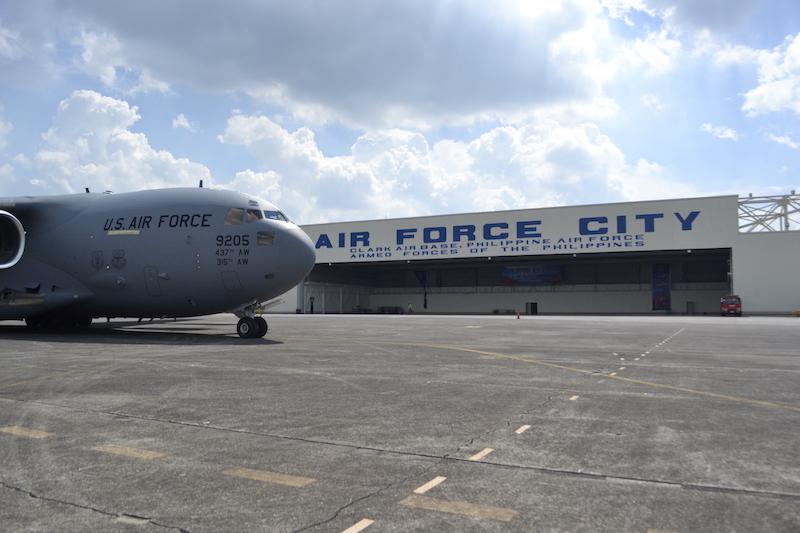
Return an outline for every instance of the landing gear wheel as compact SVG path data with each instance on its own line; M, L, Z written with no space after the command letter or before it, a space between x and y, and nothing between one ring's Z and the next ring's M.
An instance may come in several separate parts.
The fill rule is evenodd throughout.
M256 337L260 338L265 336L268 330L268 325L266 321L263 317L255 317L254 320L258 328L258 333Z
M259 329L254 319L249 317L245 317L240 319L237 325L237 331L238 335L242 338L254 338Z

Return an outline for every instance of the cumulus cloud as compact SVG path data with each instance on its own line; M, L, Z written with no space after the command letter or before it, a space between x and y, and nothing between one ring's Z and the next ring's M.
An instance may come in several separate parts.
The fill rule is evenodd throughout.
M640 97L640 102L646 107L658 113L663 112L666 108L666 106L657 95L651 94L645 94Z
M196 132L193 122L192 124L185 115L181 113L174 118L172 122L172 129L184 129L191 132Z
M263 172L257 172L247 169L236 173L233 180L224 184L225 188L251 194L258 197L265 199L273 203L278 203L281 199L281 179L280 175L273 171Z
M702 123L700 130L717 138L727 140L736 141L740 138L740 134L731 128L722 126L715 126L709 123Z
M0 20L0 57L13 60L19 57L22 53L22 48L21 46L18 32L10 30L2 25L2 20Z
M746 21L751 11L762 0L600 0L602 5L607 9L611 17L624 19L629 25L633 25L630 15L637 12L667 20L670 24L691 29L702 29L725 30L733 28Z
M772 134L768 134L767 137L770 140L774 142L795 150L800 149L800 143L793 141L790 137L785 135L781 136L776 135Z
M0 116L0 150L4 149L7 145L7 138L9 134L13 129L13 123L3 121Z
M692 188L670 179L663 168L644 159L630 165L620 149L592 123L566 124L550 119L542 119L518 126L499 126L469 141L444 140L432 143L420 132L398 129L378 130L365 133L356 140L348 155L328 157L318 148L313 131L305 127L291 132L264 115L235 115L229 118L225 132L218 138L221 142L246 146L259 161L264 177L250 170L237 174L237 183L265 181L268 187L279 187L281 204L299 220L305 223L371 217L376 218L450 212L505 209L575 203L595 203L622 199L633 200L691 194Z
M630 43L609 31L607 13L595 0L566 0L546 3L510 0L489 3L473 0L458 2L414 0L376 4L368 0L322 2L312 5L301 2L236 2L226 7L224 17L218 15L218 5L207 0L169 3L147 1L134 3L79 2L61 8L65 19L77 19L91 27L78 38L83 68L103 80L120 82L119 70L136 73L138 89L155 88L188 85L214 91L239 91L288 109L300 121L310 125L333 121L361 127L400 127L411 129L479 120L491 121L550 105L587 101L602 96L602 86L618 69L609 67L618 51L630 50L624 68L641 68L656 75L672 68L681 44L666 30L658 30Z
M43 192L75 192L87 186L94 190L131 190L172 186L195 186L199 179L210 179L210 172L204 165L174 157L171 153L153 148L144 134L134 132L130 129L140 118L137 108L124 101L105 96L93 91L82 90L74 92L60 103L51 127L43 136L44 145L36 154L31 164L36 175L32 183L41 187Z
M83 31L74 39L74 44L82 50L78 67L87 74L97 77L107 87L119 87L129 93L148 92L152 91L165 92L169 90L169 84L155 78L147 67L134 68L125 57L123 47L119 39L111 33L106 31L97 32ZM127 74L124 83L119 81L119 72ZM133 81L127 80L129 76Z
M788 111L800 114L800 33L793 36L788 36L782 44L770 51L764 51L757 54L758 68L758 86L746 93L742 110L751 117L771 112Z

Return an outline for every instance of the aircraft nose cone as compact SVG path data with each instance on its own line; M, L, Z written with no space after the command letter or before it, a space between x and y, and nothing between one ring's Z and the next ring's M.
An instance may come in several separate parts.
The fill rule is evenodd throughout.
M283 259L290 267L287 271L288 276L292 277L292 284L299 283L310 273L314 266L316 261L316 256L313 243L306 233L297 226L287 229L281 244L281 251L283 254Z

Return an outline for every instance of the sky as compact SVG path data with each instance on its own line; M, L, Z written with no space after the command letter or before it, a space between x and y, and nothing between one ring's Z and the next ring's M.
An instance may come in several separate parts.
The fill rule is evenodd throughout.
M373 0L278 1L140 0L136 2L0 0L0 196L13 196L133 190L204 185L253 194L279 205L296 223L308 223L729 194L785 194L800 187L800 4L795 0Z

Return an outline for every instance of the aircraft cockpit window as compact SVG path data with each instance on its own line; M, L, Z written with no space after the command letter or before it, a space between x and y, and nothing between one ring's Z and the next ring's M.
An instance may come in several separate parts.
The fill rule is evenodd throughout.
M240 208L232 208L227 211L224 223L226 225L241 225L243 222L244 209Z
M265 217L264 216L259 209L248 209L247 212L247 223L255 222L256 220L260 220Z
M288 222L288 218L281 212L279 211L264 211L264 213L267 219L276 220L278 220Z

